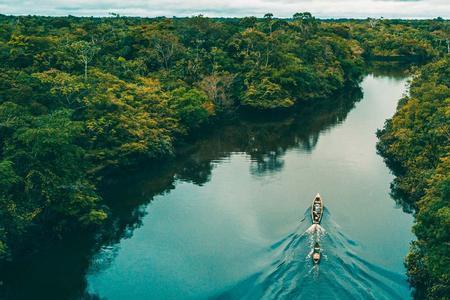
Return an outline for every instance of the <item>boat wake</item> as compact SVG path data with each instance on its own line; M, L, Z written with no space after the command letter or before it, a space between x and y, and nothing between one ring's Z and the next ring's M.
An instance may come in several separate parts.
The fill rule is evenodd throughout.
M408 293L408 286L404 275L396 273L370 263L358 255L359 245L342 233L338 225L333 222L329 212L325 209L322 225L314 224L308 228L303 223L292 233L270 246L268 253L272 263L266 266L259 272L238 283L212 299L378 299L404 299L404 295ZM312 256L316 242L320 244L322 257L319 264L313 264ZM305 212L305 216L309 215L309 210Z

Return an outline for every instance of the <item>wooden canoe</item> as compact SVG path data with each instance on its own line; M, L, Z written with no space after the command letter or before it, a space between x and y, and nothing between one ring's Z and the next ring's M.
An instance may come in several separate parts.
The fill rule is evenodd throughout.
M312 203L311 210L311 215L313 224L320 224L323 214L324 204L323 206L323 201L319 193L315 196L315 197Z

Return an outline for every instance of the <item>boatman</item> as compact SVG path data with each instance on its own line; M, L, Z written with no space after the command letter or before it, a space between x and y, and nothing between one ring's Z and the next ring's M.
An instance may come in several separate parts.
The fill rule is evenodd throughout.
M321 208L319 203L315 203L314 206L313 212L314 216L314 221L318 222L319 218L321 212Z

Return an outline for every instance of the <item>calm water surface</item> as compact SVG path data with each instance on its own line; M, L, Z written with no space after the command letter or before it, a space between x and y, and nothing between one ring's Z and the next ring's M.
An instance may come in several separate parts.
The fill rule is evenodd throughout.
M412 217L396 207L389 195L389 184L393 178L375 149L377 128L381 128L385 120L393 115L398 100L405 91L406 79L368 75L362 83L363 98L359 101L341 99L331 108L315 108L298 116L280 120L244 122L238 126L229 126L198 144L170 175L174 179L164 193L152 196L152 183L142 183L140 190L144 197L147 191L152 201L139 207L133 214L139 214L139 222L124 230L126 237L111 245L105 246L92 258L87 277L87 289L90 294L109 299L275 299L406 299L410 297L403 261L413 237L411 233ZM307 209L317 191L323 196L326 208L321 230L313 232ZM309 254L314 240L319 240L323 250L323 258L318 268L312 266Z
M139 174L130 174L128 179L109 188L105 196L110 199L110 224L102 235L80 233L58 242L0 271L0 299L218 299L410 299L403 263L411 239L412 216L402 212L389 195L389 184L393 178L375 149L376 140L375 132L394 112L398 100L405 91L406 79L402 77L368 75L363 81L361 90L353 90L338 98L308 105L298 114L280 118L246 119L236 124L220 128L192 144L184 151L180 158L157 169L143 166ZM323 196L326 208L321 228L312 228L308 209L317 191ZM315 241L319 241L322 248L323 259L318 267L312 266L310 253Z

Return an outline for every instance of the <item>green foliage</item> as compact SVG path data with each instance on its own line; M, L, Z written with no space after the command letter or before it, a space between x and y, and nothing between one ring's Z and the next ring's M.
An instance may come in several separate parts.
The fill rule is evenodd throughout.
M281 88L281 86L275 83L271 82L269 78L263 78L262 80L256 83L249 83L243 99L242 103L248 106L259 109L287 108L293 105L294 101L290 99L287 92Z
M361 44L365 51L365 56L374 58L390 60L424 60L435 56L445 51L442 39L436 35L436 31L447 26L447 22L438 22L434 20L415 21L397 20L369 19L366 21L351 25L351 33Z
M19 178L15 173L13 167L13 163L10 161L5 160L0 162L0 189L2 193L6 193L11 187L13 185L19 180Z
M85 120L85 135L88 144L90 158L95 161L95 167L97 171L107 167L118 167L131 164L139 158L160 158L172 154L174 135L181 130L174 112L169 105L169 97L161 89L158 81L147 78L139 78L136 83L128 83L110 74L106 74L95 69L91 74L89 94L83 98L83 107L80 112Z
M187 128L195 128L207 121L210 116L214 114L214 104L210 101L205 93L195 88L187 90L187 89L182 87L176 89L172 91L171 96L172 94L171 101L173 106L182 124Z
M14 238L24 233L31 225L44 222L49 226L55 222L60 223L52 228L55 232L60 231L63 224L77 223L86 215L97 209L99 198L93 185L88 182L85 176L86 164L84 160L84 151L76 142L82 133L82 122L71 120L71 111L64 109L55 111L50 114L35 117L30 115L23 122L18 124L11 120L11 112L18 110L12 103L5 103L0 106L0 119L1 129L5 129L9 134L4 141L3 152L3 159L0 165L0 182L2 189L0 196L0 231L4 233L0 240L6 240L6 244L14 244Z
M397 176L393 183L393 194L403 196L401 200L409 207L413 207L416 211L416 220L413 230L417 237L406 260L410 281L416 289L416 299L447 299L450 292L450 250L449 246L450 236L450 88L450 56L448 55L442 59L421 68L419 74L413 79L410 89L410 95L401 100L399 107L393 118L387 121L383 130L378 133L379 138L378 149L392 168Z
M81 97L82 93L86 88L86 84L80 80L79 76L71 74L54 69L49 70L44 72L36 73L32 74L33 77L38 79L47 90L49 91L50 95L54 97L55 101L64 101L62 106L72 107L78 105L81 101Z
M108 200L102 198L97 189L103 178L112 172L136 165L141 161L163 159L173 155L176 141L203 125L232 113L242 106L265 110L306 105L319 98L328 98L346 86L358 84L363 72L363 53L383 54L432 56L445 50L441 42L446 36L445 21L396 24L384 21L370 29L369 22L327 22L316 19L309 13L295 13L293 20L277 19L269 13L262 19L251 17L240 19L211 19L200 16L189 18L79 18L71 17L51 18L31 16L0 16L0 185L0 258L14 253L30 240L23 236L57 236L75 229L101 225L107 217ZM426 157L419 163L432 166L438 157ZM447 93L442 81L439 86L429 86L438 93ZM431 178L432 169L427 168L424 177Z

